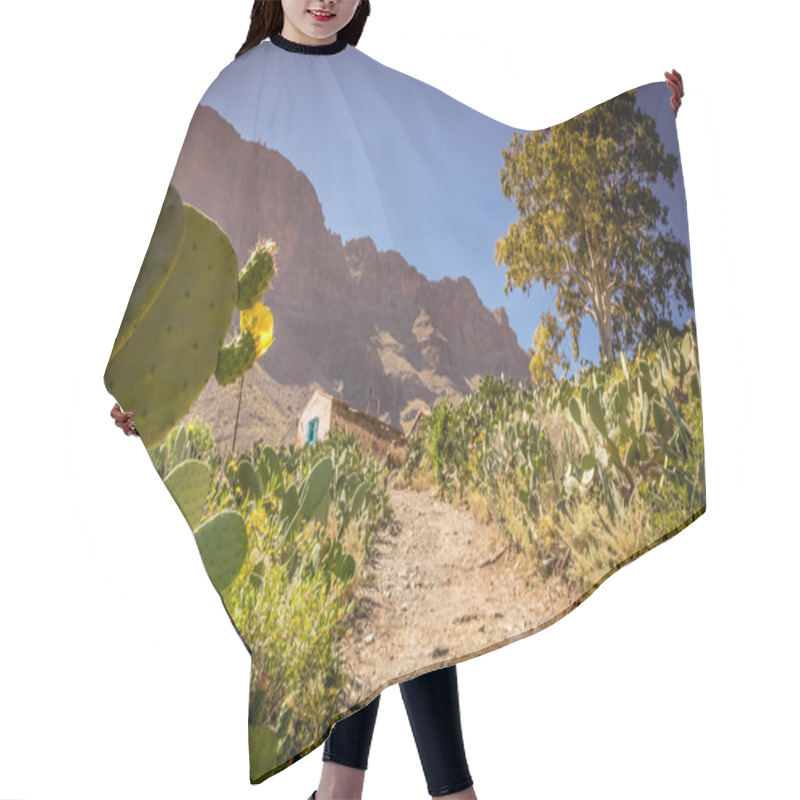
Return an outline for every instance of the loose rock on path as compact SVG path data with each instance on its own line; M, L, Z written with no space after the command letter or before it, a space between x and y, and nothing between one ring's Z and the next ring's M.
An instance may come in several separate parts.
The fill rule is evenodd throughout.
M432 668L441 668L494 649L545 624L571 603L562 582L554 577L544 584L523 560L515 558L507 538L497 525L480 523L467 509L436 498L435 490L421 492L394 486L390 479L390 495L395 517L372 534L370 554L347 633L338 645L341 668L348 678L347 701L353 706L394 681L407 680Z

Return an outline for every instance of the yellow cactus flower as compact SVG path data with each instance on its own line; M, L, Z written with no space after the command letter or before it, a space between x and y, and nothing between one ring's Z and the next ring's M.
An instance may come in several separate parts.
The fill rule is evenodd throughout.
M274 319L270 308L257 301L251 308L240 312L240 324L242 329L250 332L256 341L256 357L258 358L266 352L273 343L273 333Z

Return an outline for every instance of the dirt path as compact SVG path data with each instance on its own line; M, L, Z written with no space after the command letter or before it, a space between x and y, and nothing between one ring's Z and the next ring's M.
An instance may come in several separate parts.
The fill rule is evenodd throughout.
M560 582L554 579L543 585L534 574L526 574L523 562L516 563L506 537L497 526L480 524L467 509L436 499L434 489L423 493L390 485L390 494L395 513L393 521L374 532L371 542L371 553L347 635L337 645L344 674L349 677L348 698L353 705L363 700L365 687L369 692L397 678L408 679L433 665L442 667L492 649L544 623L565 608L570 601Z

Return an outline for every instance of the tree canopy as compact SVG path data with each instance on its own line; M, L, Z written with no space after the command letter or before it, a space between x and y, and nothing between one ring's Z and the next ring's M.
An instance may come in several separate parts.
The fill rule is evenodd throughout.
M534 354L530 368L535 379L543 380L552 374L551 358L559 364L558 345L568 331L571 335L574 358L579 358L579 337L584 316L589 315L599 331L601 361L666 328L675 329L669 314L670 300L677 300L679 313L693 305L688 247L666 226L669 210L650 189L661 174L672 188L679 159L664 150L652 116L636 108L637 89L632 89L561 124L522 135L514 131L510 146L503 151L504 165L500 174L503 196L514 201L520 217L496 243L495 258L500 267L506 267L506 295L516 287L527 292L534 283L557 288L555 315L546 311L534 339L534 349L545 344L546 353Z

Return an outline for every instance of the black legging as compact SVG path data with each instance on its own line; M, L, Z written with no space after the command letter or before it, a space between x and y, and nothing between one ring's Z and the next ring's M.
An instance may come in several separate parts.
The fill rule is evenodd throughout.
M433 797L445 795L466 789L473 785L466 758L461 729L456 667L452 665L446 668L436 669L399 684L426 779L429 793ZM323 761L330 761L359 769L366 770L380 699L379 695L366 706L334 724L332 731L324 743Z

